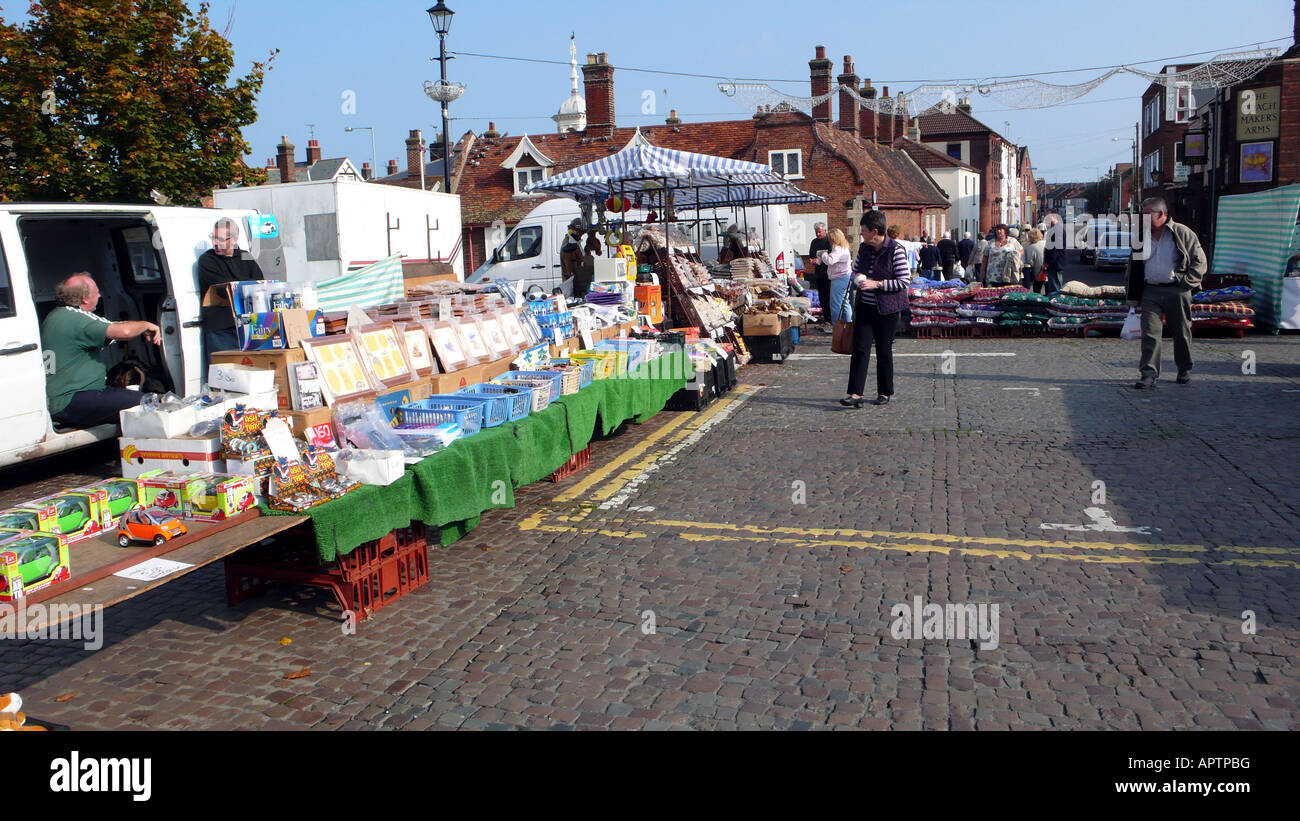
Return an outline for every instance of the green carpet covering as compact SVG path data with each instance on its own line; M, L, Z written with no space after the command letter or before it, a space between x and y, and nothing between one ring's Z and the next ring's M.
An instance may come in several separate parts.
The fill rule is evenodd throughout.
M454 543L476 527L483 510L514 507L514 489L546 478L592 441L599 420L602 435L607 435L627 420L643 423L657 414L686 381L684 354L669 354L636 370L629 378L598 380L576 394L562 397L541 413L534 413L520 421L484 429L409 467L401 479L387 487L365 486L341 498L310 510L320 560L327 562L353 551L357 546L417 520L440 528L442 545ZM263 514L278 515L262 506Z

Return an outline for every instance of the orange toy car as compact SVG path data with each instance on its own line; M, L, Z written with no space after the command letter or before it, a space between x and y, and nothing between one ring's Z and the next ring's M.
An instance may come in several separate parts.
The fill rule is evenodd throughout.
M179 520L160 511L136 507L123 516L118 527L118 544L125 548L135 541L151 542L155 545L161 545L173 538L187 534L187 528Z

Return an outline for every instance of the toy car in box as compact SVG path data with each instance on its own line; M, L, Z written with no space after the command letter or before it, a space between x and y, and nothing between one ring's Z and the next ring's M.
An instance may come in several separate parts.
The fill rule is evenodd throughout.
M0 530L16 530L52 532L52 528L57 524L53 506L41 509L13 509L0 512Z
M170 539L185 535L188 531L185 525L175 517L160 509L152 508L136 507L126 513L119 522L117 538L120 546L128 547L134 542L151 542L156 546L160 546Z
M62 534L67 542L76 542L93 536L111 525L107 502L107 494L102 490L83 489L66 491L17 506L21 510L33 510L48 517L47 509L52 507L54 512L52 529L46 532Z
M55 534L26 531L5 531L0 531L0 601L13 601L70 578L70 565L67 544Z
M197 481L189 486L189 497L184 503L184 517L190 519L215 522L243 513L255 505L254 477L217 474L200 474Z
M140 477L128 479L120 478L109 479L89 486L85 490L102 490L105 494L109 521L107 527L115 525L125 513L141 503L142 495L140 480L162 471L152 471Z
M202 474L178 474L168 471L140 478L141 494L141 504L145 507L158 509L174 516L184 515L186 504L193 493L203 485Z

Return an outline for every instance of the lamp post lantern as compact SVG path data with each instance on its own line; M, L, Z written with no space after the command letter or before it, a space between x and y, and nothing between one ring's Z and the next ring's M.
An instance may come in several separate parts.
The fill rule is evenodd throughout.
M450 165L448 104L458 98L464 91L465 87L463 83L447 83L445 38L449 31L454 13L442 0L438 0L437 4L426 11L439 38L440 81L438 83L426 82L424 86L425 94L441 104L444 177L444 192L450 193Z
M356 131L369 131L371 144L371 171L372 177L377 176L376 156L375 149L374 131L373 127L359 127L347 126L344 131L350 133Z

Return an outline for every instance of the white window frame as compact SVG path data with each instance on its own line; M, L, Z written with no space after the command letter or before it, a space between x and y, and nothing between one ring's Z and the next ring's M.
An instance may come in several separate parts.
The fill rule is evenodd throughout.
M769 165L775 170L776 167L773 158L779 154L782 158L782 171L777 172L786 179L804 179L804 166L801 149L789 149L783 150L769 151ZM790 174L785 171L789 166L788 159L790 155L795 155L799 169L799 174Z
M514 188L514 192L516 196L539 196L542 192L525 192L520 185L519 178L519 174L526 173L529 175L529 180L525 185L548 178L550 169L546 167L527 166L525 167L516 167L511 169Z
M1175 123L1187 123L1195 113L1196 108L1191 86L1178 86L1174 88L1175 100Z

